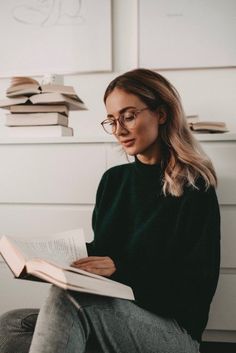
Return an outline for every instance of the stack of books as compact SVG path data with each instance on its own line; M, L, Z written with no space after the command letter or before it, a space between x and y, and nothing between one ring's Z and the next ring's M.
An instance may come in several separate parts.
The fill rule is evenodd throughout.
M217 121L201 121L198 116L199 115L187 115L187 120L189 128L195 133L222 133L230 131L228 130L225 122Z
M28 77L13 77L10 86L6 92L6 98L0 101L0 108L8 109L9 113L6 114L5 124L7 127L7 135L11 137L44 137L67 136L73 136L73 129L68 126L68 118L70 110L86 110L86 106L76 93L73 87L69 86L54 84L50 84L40 85L39 82L32 78Z

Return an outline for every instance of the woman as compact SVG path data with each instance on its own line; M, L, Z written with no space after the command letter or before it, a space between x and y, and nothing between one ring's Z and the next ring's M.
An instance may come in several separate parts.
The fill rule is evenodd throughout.
M93 218L94 241L88 245L89 257L75 262L74 266L127 284L133 288L136 302L66 291L53 287L48 298L40 311L31 345L30 344L38 312L15 311L2 317L2 335L9 337L2 344L1 353L14 352L7 348L13 343L16 320L27 328L17 329L18 345L23 344L24 348L18 352L27 352L30 345L30 353L63 352L84 352L90 340L96 343L96 347L102 352L182 353L197 353L202 333L207 323L210 304L214 295L219 275L220 249L220 224L219 209L215 191L216 177L212 164L203 152L188 128L178 93L166 79L157 73L144 69L137 69L119 76L110 83L105 93L104 100L107 112L107 116L102 125L106 132L113 134L123 148L126 154L135 157L134 162L114 167L105 172L98 188Z

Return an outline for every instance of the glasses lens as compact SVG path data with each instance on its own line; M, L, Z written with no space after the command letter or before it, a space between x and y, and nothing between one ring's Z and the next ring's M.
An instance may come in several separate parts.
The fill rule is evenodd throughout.
M129 128L133 128L135 125L136 118L135 113L136 112L126 112L121 116L123 125L129 129Z
M131 129L135 127L136 117L135 112L128 112L128 111L123 114L121 114L118 120L120 125L124 128ZM102 122L102 125L106 133L107 132L109 134L114 134L116 131L117 124L117 120L113 119L107 119Z
M115 132L116 128L116 121L110 120L105 120L102 124L103 127L106 133L107 132L109 134L113 134Z

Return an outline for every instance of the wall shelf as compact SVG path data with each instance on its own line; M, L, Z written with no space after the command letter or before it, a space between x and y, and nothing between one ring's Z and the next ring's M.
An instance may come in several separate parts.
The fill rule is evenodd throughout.
M116 143L115 137L108 135L102 136L87 136L81 137L77 136L69 137L48 137L42 138L44 137L32 138L20 138L0 137L0 144L67 144L90 143ZM236 141L236 132L230 132L228 133L197 134L193 135L197 138L197 140L206 142L209 141Z

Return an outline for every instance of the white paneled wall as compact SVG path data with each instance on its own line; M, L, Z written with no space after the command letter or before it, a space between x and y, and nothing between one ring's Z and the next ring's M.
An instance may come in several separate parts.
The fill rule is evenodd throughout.
M91 204L95 202L94 197L97 186L102 173L106 167L105 152L103 144L98 145L94 144L88 144L80 145L79 149L76 144L68 144L66 149L63 144L55 144L50 146L41 144L36 149L34 144L30 146L22 144L21 145L14 144L10 145L2 145L0 151L1 169L6 172L0 174L0 184L9 186L1 191L1 198L2 202L40 203L67 204ZM87 183L81 185L80 179Z
M91 225L91 221L93 208L93 204L84 205L82 204L38 204L35 199L35 203L0 203L0 211L1 225L0 234L8 233L13 235L25 237L40 236L43 234L62 232L71 229L83 227L87 242L93 240L93 234Z
M43 284L36 282L30 282L26 280L11 279L12 275L9 269L2 263L0 263L0 279L1 283L0 296L0 313L19 308L35 308L39 307L45 297L46 297L49 286L48 284Z
M221 243L222 241L221 262L221 266L224 268L236 268L236 202L233 203L235 204L227 205L222 205L221 203L221 222L222 234L222 238ZM235 297L235 305L236 303L236 295ZM236 183L236 181L233 182Z
M226 331L236 331L236 311L235 307L236 301L236 274L222 273L220 276L219 285L218 283L217 291L215 296L211 307L211 311L209 321L207 326L208 330ZM236 339L236 332L235 332L234 343Z
M235 177L235 142L229 141L225 141L224 143L215 141L213 142L204 142L204 149L209 156L213 156L214 160L214 165L220 176L218 186L218 194L221 204L224 205L235 204L236 198Z

